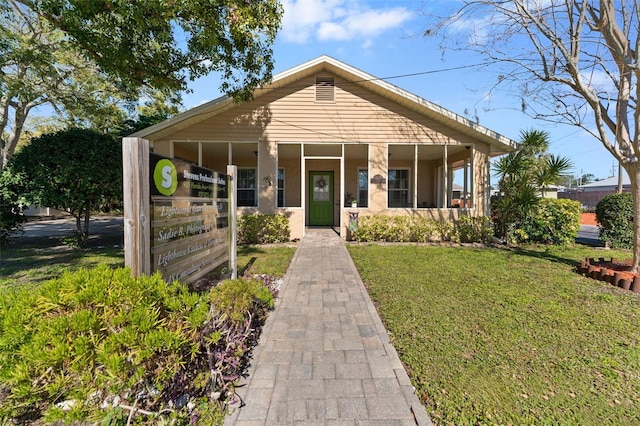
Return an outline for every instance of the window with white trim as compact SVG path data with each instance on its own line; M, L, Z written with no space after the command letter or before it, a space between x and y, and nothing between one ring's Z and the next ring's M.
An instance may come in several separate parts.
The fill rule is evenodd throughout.
M358 206L363 207L368 207L368 169L358 169Z
M253 207L257 206L256 187L256 168L238 168L237 185L237 191L238 197L237 204L240 208L242 206Z
M388 207L411 207L409 186L410 176L409 169L389 169L388 176Z
M277 187L277 207L285 207L285 172L284 168L278 168Z

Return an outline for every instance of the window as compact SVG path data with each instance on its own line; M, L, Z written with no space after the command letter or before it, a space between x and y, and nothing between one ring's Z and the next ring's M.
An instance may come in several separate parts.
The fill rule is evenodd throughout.
M368 170L364 169L358 169L358 206L364 207L368 207Z
M238 168L237 189L238 196L237 205L240 206L257 206L256 187L256 169L252 168Z
M388 176L388 207L411 207L409 200L409 169L390 169Z
M285 207L285 172L283 168L278 168L277 187L277 207Z

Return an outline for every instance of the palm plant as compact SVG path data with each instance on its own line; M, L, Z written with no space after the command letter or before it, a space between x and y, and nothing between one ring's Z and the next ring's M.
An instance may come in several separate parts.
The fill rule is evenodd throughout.
M509 153L494 163L493 169L499 178L498 189L499 195L492 203L492 214L498 236L510 240L512 230L518 228L518 224L529 214L538 202L539 198L549 186L557 183L563 174L573 166L568 158L556 156L547 152L549 145L549 132L538 130L526 130L521 132L520 147L517 151Z

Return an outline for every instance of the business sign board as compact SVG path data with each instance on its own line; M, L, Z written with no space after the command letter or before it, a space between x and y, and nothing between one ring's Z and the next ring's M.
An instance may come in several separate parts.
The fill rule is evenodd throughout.
M228 261L228 201L227 178L225 174L206 169L185 161L149 153L149 168L151 233L151 272L159 271L167 282L175 280L188 283L199 279L218 266Z

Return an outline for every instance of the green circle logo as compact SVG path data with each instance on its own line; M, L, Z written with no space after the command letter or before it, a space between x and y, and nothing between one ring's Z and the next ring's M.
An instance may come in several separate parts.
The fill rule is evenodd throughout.
M176 191L178 184L177 170L172 162L167 159L161 159L156 165L154 171L154 181L157 189L162 195L171 196Z

